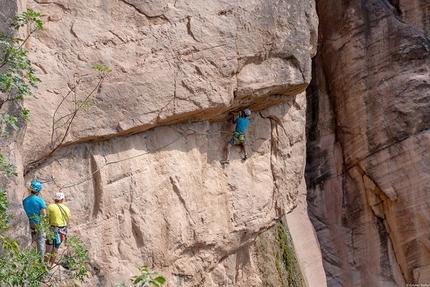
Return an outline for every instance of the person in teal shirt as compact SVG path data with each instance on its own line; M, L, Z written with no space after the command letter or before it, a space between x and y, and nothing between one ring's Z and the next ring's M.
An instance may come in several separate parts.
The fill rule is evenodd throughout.
M249 123L249 119L247 118L251 115L251 111L248 109L246 109L241 112L240 112L239 116L235 121L233 117L233 121L236 125L234 134L230 141L227 144L225 148L226 155L226 159L220 162L223 164L229 164L229 159L231 147L235 145L240 145L243 152L244 152L244 156L243 160L246 160L248 158L246 137L245 136L245 132L247 128Z
M41 216L46 216L46 207L45 203L42 198L39 197L40 192L42 189L42 184L37 181L33 181L29 188L31 194L23 200L23 207L29 220L32 242L37 242L37 250L43 257L44 255L45 242L44 241L44 233L36 229L36 225L40 223Z

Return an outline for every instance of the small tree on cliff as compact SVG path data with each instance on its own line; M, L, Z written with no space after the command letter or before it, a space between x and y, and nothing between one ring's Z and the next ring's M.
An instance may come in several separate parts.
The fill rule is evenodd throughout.
M11 115L5 112L0 118L0 136L10 136L13 130L18 130L17 121L21 118L28 120L29 111L23 107L24 97L29 96L34 97L30 88L37 88L36 83L41 81L34 75L35 71L27 57L27 51L23 49L25 43L35 32L43 30L43 23L41 19L43 15L32 10L28 10L13 18L11 27L16 30L24 26L28 28L29 34L23 39L0 33L0 109L7 102L18 105L21 115ZM0 286L39 286L40 282L45 282L47 286L53 285L52 277L46 277L49 271L47 266L43 264L39 254L35 250L28 248L21 249L17 241L5 234L11 231L10 223L12 216L8 214L9 207L7 190L1 185L0 190ZM70 271L70 276L82 281L87 273L85 266L88 259L86 250L82 246L82 242L77 238L73 237L66 244L66 252L67 256L63 256L60 263L65 265ZM1 182L6 184L9 177L17 176L16 167L5 160L4 156L0 153L0 174L6 178ZM38 228L49 234L48 222L44 219Z

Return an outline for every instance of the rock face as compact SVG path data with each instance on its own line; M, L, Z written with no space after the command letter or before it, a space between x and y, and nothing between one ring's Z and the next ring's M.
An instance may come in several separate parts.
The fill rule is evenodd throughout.
M319 52L315 60L314 85L309 89L308 114L309 121L307 171L309 211L320 241L329 286L403 286L407 283L430 283L430 240L429 236L430 216L429 206L430 158L428 151L430 146L430 48L429 1L344 1L340 2L317 0L317 9L320 21L319 40Z
M316 54L317 18L313 1L181 1L174 0L158 1L39 1L20 2L22 9L31 8L46 15L45 29L38 40L31 40L27 47L42 81L36 93L38 98L25 101L33 119L27 126L17 164L26 185L35 177L56 180L45 183L42 197L50 204L54 193L60 190L66 194L66 204L72 210L71 233L82 238L89 251L91 276L85 286L111 286L115 280L126 281L138 272L136 265L148 265L166 278L169 286L260 286L261 280L252 249L256 237L272 227L279 219L296 206L305 166L305 147L306 89L311 79L311 57ZM223 166L218 161L224 158L224 146L230 138L234 127L228 120L228 112L248 108L253 112L247 134L251 158L244 162L240 159L239 148L233 148L229 165ZM95 64L103 64L112 69L99 86L100 75L90 68ZM16 205L25 195L25 187L21 184L15 190ZM23 234L26 221L23 212L17 210Z
M95 85L96 80L90 74L92 65L101 63L114 70L94 96L96 104L89 113L84 113L75 119L75 126L68 135L65 143L110 138L115 136L141 132L157 126L189 121L222 120L226 112L246 105L254 112L285 101L285 95L297 95L304 91L311 77L310 55L315 53L317 19L310 0L293 4L258 1L242 1L232 4L216 1L203 5L193 1L148 1L144 2L127 0L109 4L100 1L89 4L78 3L72 4L67 1L39 1L31 6L46 14L48 19L41 41L35 40L29 43L29 48L36 57L32 60L40 70L43 83L38 92L44 96L44 100L29 102L41 118L50 119L64 97L71 91L81 100ZM61 131L57 127L52 141L52 125L44 121L38 122L34 121L29 128L47 131L36 134L41 145L39 149L48 153ZM58 117L68 113L74 108L68 100L57 112ZM27 148L25 161L30 162L41 156L29 153ZM27 133L26 142L33 142L32 133Z

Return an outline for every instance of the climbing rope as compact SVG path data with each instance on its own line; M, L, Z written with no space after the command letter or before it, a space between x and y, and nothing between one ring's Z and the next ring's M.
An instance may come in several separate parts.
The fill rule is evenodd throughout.
M84 177L78 181L63 185L59 184L55 179L53 175L48 178L42 178L38 176L35 176L34 179L42 183L46 183L52 181L60 190L73 187L81 184L87 181L92 179L95 174L107 166L115 164L153 153L154 153L168 147L178 141L179 139L184 138L190 135L196 135L213 136L218 135L223 133L234 134L230 131L221 131L213 133L212 132L206 133L197 131L190 127L192 123L190 120L188 123L189 127L185 130L175 129L180 135L175 139L167 144L152 151L148 151L128 157L121 159L113 161L108 161L105 155L102 155L105 161L105 163L88 175Z
M176 130L180 135L170 142L165 145L158 148L152 151L147 151L128 157L117 160L112 161L108 161L104 154L103 156L105 163L88 175L84 177L79 181L68 184L62 185L58 184L52 176L52 180L60 190L70 188L81 184L87 181L92 179L95 174L107 166L130 160L139 157L147 155L151 153L154 153L166 148L171 145L178 141L178 140L182 138L186 138L187 136L196 134L198 135L211 136L218 135L223 133L227 133L232 134L232 132L223 131L212 133L205 133L199 132L189 127L189 128L185 130L181 130L177 129Z
M52 181L54 181L54 178L52 174L49 178L44 178L38 177L36 174L33 179L35 181L37 181L41 183L46 183Z

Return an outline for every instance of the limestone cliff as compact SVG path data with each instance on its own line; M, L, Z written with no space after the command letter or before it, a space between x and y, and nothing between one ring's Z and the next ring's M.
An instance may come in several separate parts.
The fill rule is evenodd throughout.
M25 186L35 177L55 180L46 182L41 196L50 204L54 192L60 190L66 194L66 204L72 210L71 233L83 239L91 257L87 286L110 286L117 280L126 281L137 272L136 265L147 265L161 273L167 280L167 286L260 286L262 281L253 251L257 236L274 226L279 219L298 205L299 193L304 194L306 89L311 79L311 57L316 54L317 18L313 1L246 0L232 1L138 1L134 0L98 1L35 0L18 2L20 10L30 8L46 14L45 29L38 40L32 40L26 44L42 82L36 92L37 99L28 99L25 104L31 112L31 117L19 146L9 146L10 154L16 154L15 160L20 175L12 197L17 208L26 194ZM230 165L222 166L218 161L224 158L223 148L232 135L233 127L229 120L229 112L249 107L252 113L247 134L251 158L242 162L238 149L233 148ZM91 70L94 63L108 66L112 71L98 87L98 74ZM25 241L27 231L25 214L16 208L16 225ZM88 107L75 115L76 107L89 96Z
M429 174L430 160L429 152L430 144L430 48L429 1L384 1L380 0L362 1L331 1L319 0L316 5L320 21L318 54L315 59L314 82L309 90L308 113L308 152L306 177L308 186L309 211L320 241L329 286L403 286L414 283L430 284L430 242L429 233L430 219Z

